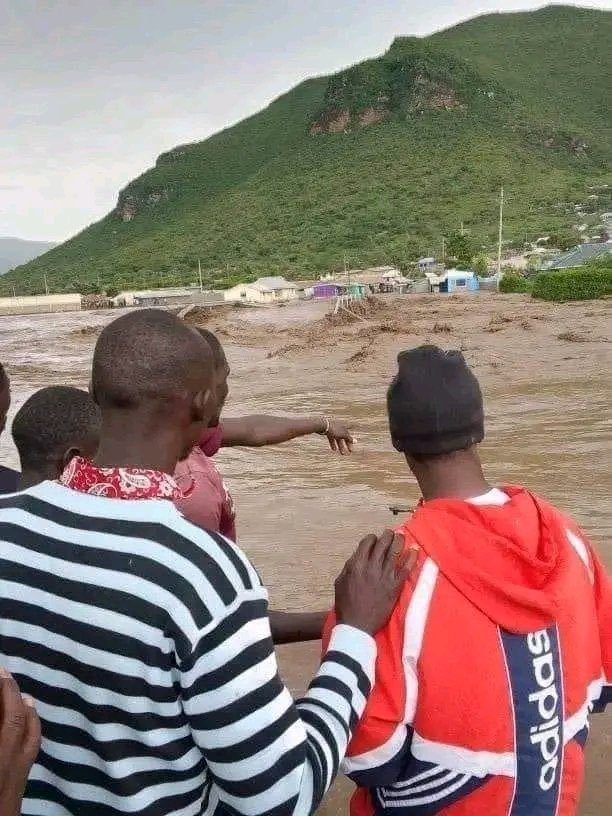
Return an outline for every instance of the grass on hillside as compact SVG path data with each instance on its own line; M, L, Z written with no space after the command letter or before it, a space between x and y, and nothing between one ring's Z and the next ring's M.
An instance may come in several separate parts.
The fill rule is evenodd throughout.
M404 267L421 254L438 254L442 241L463 222L478 248L495 244L499 185L506 191L505 236L519 247L524 236L566 230L575 222L574 203L609 209L610 127L605 114L612 14L559 7L517 15L487 15L421 41L401 37L381 60L369 60L334 77L309 80L280 98L262 112L200 143L180 146L160 156L155 167L130 183L120 195L120 204L139 210L133 220L123 222L116 211L63 245L0 279L0 294L44 292L44 274L53 291L89 291L98 287L116 289L192 283L200 258L207 285L217 286L272 273L303 278L342 267L345 255L350 266L395 263ZM353 132L310 136L309 127L328 107L349 104L352 113L373 102L386 88L391 121ZM403 65L412 78L425 69L434 79L452 84L465 108L417 111L397 80ZM496 87L493 97L480 91Z

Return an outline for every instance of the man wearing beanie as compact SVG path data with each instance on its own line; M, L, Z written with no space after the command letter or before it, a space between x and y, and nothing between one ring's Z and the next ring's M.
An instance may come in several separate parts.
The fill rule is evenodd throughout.
M419 567L405 587L386 627L379 634L375 688L349 747L343 769L359 786L351 802L351 816L433 816L572 816L577 813L590 711L603 709L612 696L612 585L592 547L572 520L523 487L490 485L484 476L476 445L484 439L483 401L478 381L459 352L426 346L402 352L387 397L391 440L404 457L423 494L417 511L400 526L407 545L419 545Z

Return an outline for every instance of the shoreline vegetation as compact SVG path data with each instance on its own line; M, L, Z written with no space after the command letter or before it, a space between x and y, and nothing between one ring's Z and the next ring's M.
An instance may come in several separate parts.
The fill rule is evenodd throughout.
M533 298L558 302L600 299L612 296L612 252L581 267L539 273L537 276L530 278L515 272L505 274L500 282L500 292L504 294L517 293L531 293Z

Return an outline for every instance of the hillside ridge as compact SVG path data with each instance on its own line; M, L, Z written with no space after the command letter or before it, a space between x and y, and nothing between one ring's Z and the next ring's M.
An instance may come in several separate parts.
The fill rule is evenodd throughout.
M420 254L436 252L443 238L464 223L476 245L486 248L495 242L498 188L504 183L507 197L506 234L513 241L577 225L576 211L585 214L585 230L609 200L611 141L606 78L612 71L608 46L612 33L612 12L552 5L533 12L482 15L426 37L396 37L385 53L330 75L305 80L254 115L202 141L177 146L158 155L155 165L121 189L114 210L61 246L9 274L0 286L16 285L25 292L39 290L43 272L54 290L84 289L97 285L115 288L192 283L200 259L207 285L226 285L265 274L308 277L340 267L346 254L350 265L407 264Z

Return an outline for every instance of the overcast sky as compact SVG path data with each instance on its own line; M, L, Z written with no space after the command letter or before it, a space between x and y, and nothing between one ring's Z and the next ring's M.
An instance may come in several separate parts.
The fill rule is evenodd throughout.
M385 50L395 35L423 35L486 11L533 8L543 4L522 0L427 0L245 0L238 2L215 0L0 0L0 234L40 240L63 240L111 210L120 188L153 163L160 152L182 142L198 140L256 111L306 77L328 73ZM575 4L612 8L612 0Z

